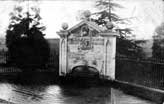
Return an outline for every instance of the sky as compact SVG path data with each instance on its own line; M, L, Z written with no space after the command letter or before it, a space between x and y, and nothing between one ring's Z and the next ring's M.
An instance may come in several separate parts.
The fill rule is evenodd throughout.
M78 17L80 11L89 10L90 10L92 14L98 10L95 6L95 0L37 0L37 2L31 1L33 0L22 2L22 0L10 0L4 1L0 0L0 37L5 37L5 32L9 23L9 13L13 11L13 7L16 5L23 5L24 7L36 5L40 7L40 16L41 14L43 24L46 26L46 32L45 30L46 36L44 37L49 38L59 38L59 36L55 32L60 31L62 23L66 22L67 24L68 22L69 28L70 28L80 22L80 20ZM150 39L154 35L154 31L156 27L160 25L164 20L164 2L161 0L115 0L125 8L120 9L116 9L116 11L115 11L119 16L123 18L127 18L134 17L128 25L124 25L120 27L131 27L133 30L133 34L135 34L137 39Z

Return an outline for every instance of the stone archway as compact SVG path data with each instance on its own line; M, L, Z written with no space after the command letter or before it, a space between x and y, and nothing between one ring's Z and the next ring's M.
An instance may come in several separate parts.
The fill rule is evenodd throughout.
M80 77L78 76L83 77L99 77L99 72L96 68L91 66L80 65L78 66L73 67L70 73L72 76L77 76Z

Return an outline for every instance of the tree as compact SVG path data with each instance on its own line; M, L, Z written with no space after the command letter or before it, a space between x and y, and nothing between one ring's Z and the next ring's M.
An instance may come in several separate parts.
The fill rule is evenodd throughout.
M100 11L97 12L92 15L94 15L98 17L97 19L92 19L92 21L95 21L98 25L105 26L109 22L111 22L117 25L115 25L115 29L118 33L119 31L119 37L117 39L117 48L116 50L117 54L121 54L123 55L136 57L143 56L142 48L136 44L136 42L132 39L127 39L128 36L132 36L132 31L134 31L130 28L123 28L123 29L119 27L119 24L125 24L129 22L129 18L130 19L133 17L127 18L122 18L120 17L114 12L116 8L120 8L120 9L124 7L122 6L114 1L115 0L100 0L96 1L96 6Z
M32 7L30 8L31 12L27 11L28 12L23 12L23 8L19 6L18 6L16 7L15 7L13 12L11 13L10 14L10 23L6 32L6 43L8 50L9 55L8 64L17 65L15 66L22 67L43 67L48 62L50 51L49 45L45 38L44 39L45 34L43 34L44 29L45 31L45 26L42 26L41 21L40 23L41 18L39 14L40 10L40 9L36 7Z
M164 28L164 23L163 23L155 29L156 36L153 37L153 47L152 48L153 52L152 53L154 58L160 59L164 59L164 30L163 32Z
M120 17L112 11L116 8L124 8L122 6L114 2L112 1L114 0L99 0L97 1L96 2L96 7L97 7L101 10L98 12L94 14L98 16L99 16L97 20L97 23L100 25L101 24L105 25L103 24L106 24L107 20L108 21L112 22L110 21L116 21L120 20Z

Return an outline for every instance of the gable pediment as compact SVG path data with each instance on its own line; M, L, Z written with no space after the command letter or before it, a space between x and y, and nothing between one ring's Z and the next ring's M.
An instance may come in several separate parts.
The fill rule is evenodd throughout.
M69 29L69 32L74 33L76 31L81 29L81 27L86 25L86 27L87 25L89 29L94 31L101 32L103 31L103 28L99 27L96 23L88 21L83 21L81 22Z

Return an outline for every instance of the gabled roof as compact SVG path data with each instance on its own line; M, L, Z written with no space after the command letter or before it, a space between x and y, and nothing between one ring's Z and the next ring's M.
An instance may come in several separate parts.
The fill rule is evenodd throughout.
M88 25L89 27L90 28L91 28L95 30L98 32L103 32L105 30L103 28L99 27L96 23L89 21L83 21L81 22L69 29L69 32L72 32L77 29L81 26L84 25Z

